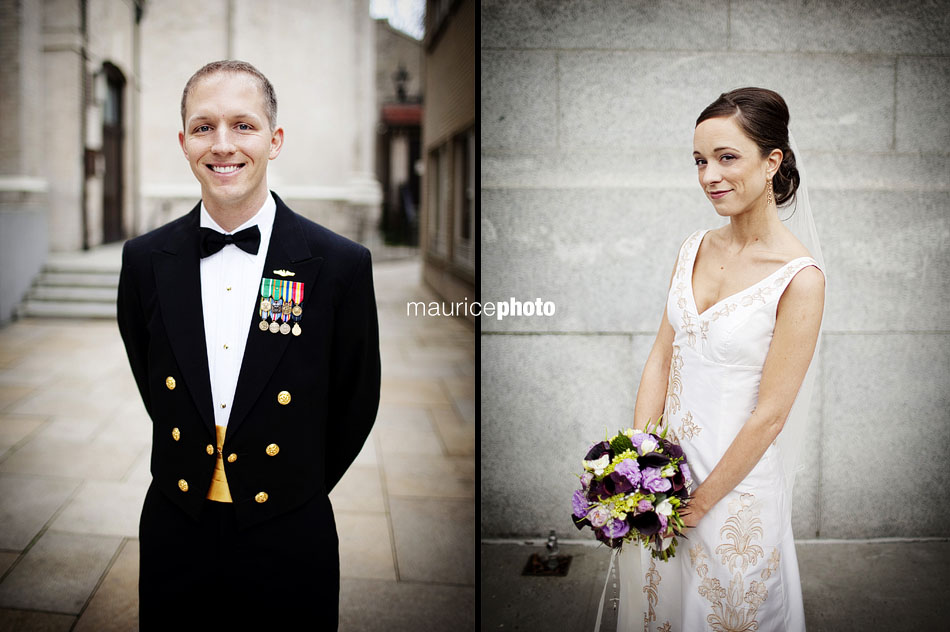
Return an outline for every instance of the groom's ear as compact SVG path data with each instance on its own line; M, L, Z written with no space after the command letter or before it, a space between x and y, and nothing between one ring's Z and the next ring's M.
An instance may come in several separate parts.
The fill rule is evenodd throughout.
M186 150L184 142L184 132L179 130L178 134L178 138L180 146L186 159L188 158L187 150Z
M281 151L284 139L284 131L281 127L277 127L272 133L269 156L269 160L275 159Z

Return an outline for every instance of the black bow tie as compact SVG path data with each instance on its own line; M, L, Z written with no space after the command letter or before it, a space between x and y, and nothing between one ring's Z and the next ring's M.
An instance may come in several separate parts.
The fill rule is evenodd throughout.
M200 257L204 258L218 252L228 244L233 244L250 254L257 255L259 248L261 235L258 226L256 225L233 234L223 234L211 228L203 227L199 228L201 237L200 248Z

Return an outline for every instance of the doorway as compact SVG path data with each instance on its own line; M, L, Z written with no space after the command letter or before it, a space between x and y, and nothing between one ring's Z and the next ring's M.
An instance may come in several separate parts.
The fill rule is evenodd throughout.
M126 81L121 71L115 66L107 62L102 65L107 84L102 116L102 149L104 161L103 188L103 242L108 243L124 239L123 220L123 177L124 115L123 100Z

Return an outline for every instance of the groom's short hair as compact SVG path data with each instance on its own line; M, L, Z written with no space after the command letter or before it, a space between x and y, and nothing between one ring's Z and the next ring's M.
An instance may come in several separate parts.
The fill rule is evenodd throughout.
M202 78L219 73L244 73L255 79L260 87L265 104L265 109L271 131L277 128L277 99L273 86L266 76L250 63L238 60L219 60L207 64L194 73L189 79L184 88L182 95L180 108L183 126L184 128L187 97L195 84Z

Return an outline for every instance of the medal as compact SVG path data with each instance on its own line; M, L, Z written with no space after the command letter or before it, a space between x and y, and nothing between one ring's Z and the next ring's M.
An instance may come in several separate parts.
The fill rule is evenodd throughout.
M268 279L264 278L261 282L261 299L259 307L259 315L261 319L258 326L261 331L266 331L270 328L267 321L273 306L270 298L273 293L273 279Z
M292 312L292 306L289 302L285 302L282 306L281 311L283 315L290 315Z
M299 305L295 305L292 309L292 312L293 316L298 317L302 315L302 309Z
M280 330L280 326L277 321L272 321L269 326L268 330L272 333L276 333Z
M300 323L295 323L291 331L294 336L299 336L302 332L301 328L299 324Z
M289 324L285 322L281 326L280 324L279 330L281 334L286 335L290 333L291 332L291 328Z

